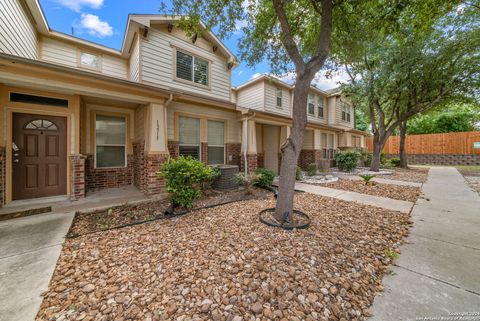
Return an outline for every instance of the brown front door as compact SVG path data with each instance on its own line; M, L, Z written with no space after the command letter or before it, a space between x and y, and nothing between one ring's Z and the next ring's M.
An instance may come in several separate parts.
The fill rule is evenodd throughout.
M15 200L60 195L66 195L66 117L61 117L27 114L13 113L13 126L12 161L13 172L12 185L13 193L12 198Z

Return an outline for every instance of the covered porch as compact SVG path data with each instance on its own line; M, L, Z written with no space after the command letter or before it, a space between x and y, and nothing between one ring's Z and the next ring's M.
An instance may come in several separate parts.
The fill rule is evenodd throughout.
M10 61L1 57L0 80L0 101L2 108L0 115L1 130L0 135L0 207L11 203L39 201L45 198L58 197L70 200L78 200L94 192L115 187L132 187L147 195L163 193L164 183L156 174L161 163L169 157L166 134L166 105L169 95L155 88L133 84L103 76L98 76L75 71L69 72L40 63L28 61Z

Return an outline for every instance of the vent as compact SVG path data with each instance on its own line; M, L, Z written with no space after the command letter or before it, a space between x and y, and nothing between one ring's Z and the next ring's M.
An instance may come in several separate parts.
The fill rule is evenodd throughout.
M26 103L33 104L46 105L51 106L68 108L68 100L41 96L31 95L11 92L10 95L10 101L13 102Z

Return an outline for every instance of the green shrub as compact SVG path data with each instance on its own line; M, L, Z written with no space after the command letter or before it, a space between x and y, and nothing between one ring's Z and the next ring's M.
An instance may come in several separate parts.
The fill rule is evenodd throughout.
M256 186L263 187L270 187L273 183L273 181L276 175L274 171L270 169L264 168L257 168L255 172L259 177L255 184Z
M373 157L373 153L371 152L364 152L363 154L362 152L362 157L364 164L364 166L369 167L371 166L372 159Z
M302 170L298 165L296 168L295 176L296 180L302 180L303 178L302 174Z
M310 176L315 176L317 173L317 165L314 163L312 163L307 166L307 175Z
M210 182L220 173L213 168L208 167L201 162L190 157L184 157L180 156L178 160L172 159L168 162L163 164L158 175L166 179L166 191L172 194L172 201L174 204L182 206L186 208L192 208L194 200L198 199L201 195L203 184Z
M367 185L373 185L373 180L371 183L371 181L375 176L376 175L365 174L363 175L359 175L364 181L366 186Z
M243 173L239 173L235 175L234 180L237 185L242 186L244 187L248 194L252 193L253 186L258 183L261 176L259 174L255 173L251 173L246 175Z
M390 160L391 164L395 167L399 167L400 165L400 158L391 158Z
M338 151L335 158L336 160L337 166L341 171L345 171L349 172L354 170L357 166L358 161L360 157L361 156L359 152L355 150L346 150L344 151Z
M386 159L382 162L381 163L381 167L383 168L390 169L395 167L395 166L391 160L390 159Z

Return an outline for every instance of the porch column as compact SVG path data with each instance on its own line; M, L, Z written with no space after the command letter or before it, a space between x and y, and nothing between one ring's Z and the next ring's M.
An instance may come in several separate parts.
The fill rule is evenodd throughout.
M68 173L69 171L69 192L71 200L77 200L85 197L86 191L85 166L86 156L81 154L80 148L81 134L81 115L80 111L81 107L81 100L79 95L74 95L70 102L72 111L70 122L70 134L72 138L71 143L71 148L68 152L69 156ZM86 133L82 134L86 136Z
M248 118L244 118L242 125L242 141L241 150L242 154L241 159L241 169L245 172L251 172L256 170L257 166L257 146L256 129L256 125L255 121ZM244 165L246 161L246 166Z
M143 151L138 147L135 152L136 167L134 171L138 177L135 180L140 190L149 195L163 193L165 184L163 179L158 176L161 165L169 159L167 136L167 111L165 105L161 103L150 103L145 106L144 114L145 120L145 145ZM143 152L142 156L139 154Z

